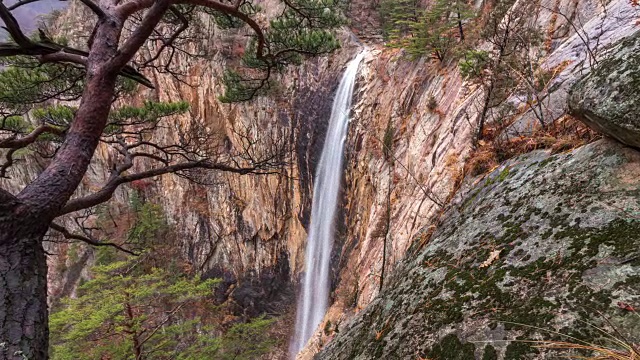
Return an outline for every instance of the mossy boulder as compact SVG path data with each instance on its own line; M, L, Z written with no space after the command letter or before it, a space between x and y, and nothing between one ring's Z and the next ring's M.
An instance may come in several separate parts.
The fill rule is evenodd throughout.
M637 314L621 308L620 303L640 308L640 152L610 140L602 140L571 152L552 156L543 151L533 152L509 161L461 194L443 216L443 222L426 245L418 234L405 259L398 266L376 299L340 329L338 334L316 358L338 360L386 359L423 359L443 360L466 359L549 359L568 354L532 347L529 340L569 340L560 334L591 341L602 339L602 333L587 324L606 327L613 323L630 338L640 335L640 322Z
M569 106L572 113L593 129L616 139L628 145L640 148L640 32L636 32L633 36L622 40L613 47L604 59L599 62L593 71L579 81L572 87L569 99Z

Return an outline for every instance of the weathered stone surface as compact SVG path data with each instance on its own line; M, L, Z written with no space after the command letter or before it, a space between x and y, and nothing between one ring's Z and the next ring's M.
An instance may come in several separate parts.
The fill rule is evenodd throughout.
M456 63L442 64L425 59L410 61L398 50L381 48L369 44L371 51L362 65L346 147L346 158L343 223L334 248L335 290L332 298L333 304L307 350L298 359L306 360L330 339L337 324L345 322L376 298L382 277L394 271L397 262L402 259L419 229L434 225L440 213L440 206L428 198L431 191L434 199L446 203L463 176L463 166L470 152L476 120L484 98L483 89L462 80ZM554 38L554 45L544 57L543 67L557 74L544 97L545 119L559 119L566 113L568 88L584 74L590 71L586 45L562 16L553 17L549 10L542 9L539 14L531 14L541 29L557 28ZM605 10L600 1L543 0L542 5L548 9L556 8L564 14L574 14L576 23L584 24L584 31L593 35L589 47L601 49L636 31L635 22L640 12L626 0L611 0ZM527 110L514 121L513 134L519 136L533 128L536 118ZM386 155L382 148L387 129L391 131L391 151ZM526 108L523 97L513 96L513 106ZM353 1L352 6L360 8L365 5L360 1ZM432 98L438 103L435 109L429 108Z
M399 50L385 48L378 43L377 2L355 0L351 2L352 32L372 48L362 66L347 145L343 212L335 248L333 303L325 322L318 327L316 339L307 356L326 343L337 323L343 323L376 298L383 273L389 274L403 257L419 229L434 224L441 208L424 194L430 190L439 201L446 202L462 176L462 166L469 151L477 110L484 97L480 89L463 82L457 70L457 63L441 64L427 60L409 61ZM225 65L233 63L234 53L242 50L240 43L212 26L197 50L207 50L207 59L189 59L178 55L176 62L194 88L163 74L153 74L159 90L140 95L167 101L185 100L192 104L191 113L177 119L175 125L185 129L200 128L233 139L232 125L236 124L291 139L292 151L290 165L282 175L255 177L210 173L208 186L195 185L173 175L152 181L158 197L152 201L161 203L169 220L179 230L183 252L201 273L219 270L239 283L239 299L251 309L262 310L254 300L272 292L261 279L282 275L293 282L285 287L290 300L289 285L294 285L301 270L313 183L314 163L319 156L334 89L345 63L358 51L351 35L344 35L343 49L329 56L309 61L278 79L282 92L280 98L262 98L246 104L223 105L216 101L223 88L219 80ZM567 88L588 65L580 64L586 57L585 46L561 17L556 20L545 11L534 15L542 29L559 28L545 65L554 70L565 62L571 63L557 77L545 105L552 110L548 117L555 118L565 112ZM543 5L577 16L576 22L584 24L586 33L599 35L598 43L605 46L634 29L636 16L627 0L610 0L605 17L599 0L542 0ZM74 0L59 24L62 30L71 34L91 30L84 7ZM87 176L82 194L100 186L106 175L103 164L113 156L106 148L100 148L95 157L96 165ZM62 295L72 291L78 277L59 274L51 256L50 267L50 290L61 289ZM22 184L35 176L42 167L34 161L12 173L16 184ZM392 133L392 150L387 155L381 147L388 128ZM153 136L170 140L176 136L176 131L161 130ZM261 0L260 5L272 12L277 10L273 0ZM125 188L116 194L116 202L127 203L127 192ZM74 268L63 259L61 269ZM438 104L434 110L429 105L433 98ZM10 190L17 192L20 186L10 186ZM290 266L276 266L287 260ZM245 291L242 282L252 291Z
M604 60L600 61L594 71L582 79L573 86L569 100L569 105L572 113L579 117L587 125L628 145L640 148L640 31L634 35L619 42L610 52Z
M540 29L557 28L548 54L543 57L541 68L555 74L549 86L541 92L542 113L546 122L560 118L566 114L569 94L572 85L591 72L595 63L593 58L601 60L605 57L606 49L619 41L634 34L638 29L636 22L640 14L640 9L629 1L623 0L612 0L605 3L598 0L586 0L577 2L572 0L543 0L541 4L547 9L553 9L556 5L559 13L576 15L572 22L582 26L578 34L567 19L561 16L555 16L551 10L544 10L534 17ZM517 136L530 131L537 120L535 116L530 109L518 119L509 129L509 134ZM516 106L521 106L523 100L516 96L510 99Z
M444 214L444 220L430 242L424 244L419 234L402 262L376 299L343 328L315 359L474 359L530 359L553 358L521 341L554 337L547 330L592 339L601 335L585 323L600 325L605 321L596 312L601 312L622 330L637 334L631 323L636 314L619 309L618 302L636 304L640 299L640 263L638 251L640 238L640 153L613 141L604 140L580 148L572 152L553 156L544 151L527 154L506 163L456 198L455 205Z

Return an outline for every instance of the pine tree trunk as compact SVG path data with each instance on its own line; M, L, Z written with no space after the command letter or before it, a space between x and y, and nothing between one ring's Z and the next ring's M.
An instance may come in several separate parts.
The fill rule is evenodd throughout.
M36 219L26 214L21 214L21 207L6 206L6 204L0 204L0 359L5 360L37 360L48 359L47 351L48 347L47 272L46 259L42 243L42 239L48 228L47 219Z
M122 27L122 20L112 13L94 30L94 41L87 59L87 79L80 104L70 127L65 134L64 141L47 167L16 196L0 188L0 360L37 360L48 359L47 264L42 242L50 224L69 200L85 175L108 119L115 92L115 86L118 74L126 62L114 63Z
M479 141L483 139L483 132L488 112L490 105L491 97L493 89L493 81L487 90L485 95L485 99L481 113L479 117L477 130L476 131L476 136L474 140L474 146L478 146Z
M458 27L460 39L460 42L464 42L465 40L463 25L462 20L462 16L460 12L460 11L457 12L458 22Z

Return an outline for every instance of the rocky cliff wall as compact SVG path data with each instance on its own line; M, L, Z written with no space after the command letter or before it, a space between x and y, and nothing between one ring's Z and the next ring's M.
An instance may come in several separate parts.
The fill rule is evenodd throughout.
M433 231L439 219L446 217L440 213L456 191L465 174L465 164L473 149L472 140L483 97L482 89L462 81L456 64L440 64L428 60L408 61L400 51L387 49L374 45L363 67L349 136L346 175L344 227L339 238L340 245L334 263L337 275L334 307L329 310L325 324L321 325L306 357L328 340L340 324L371 302L377 294L383 277L393 272L397 262L403 258L419 232ZM554 29L552 44L542 58L541 67L548 69L559 69L543 98L546 119L562 119L567 112L567 93L571 85L593 68L587 52L591 50L598 59L606 53L605 49L617 40L636 31L637 10L626 1L611 1L606 6L596 1L543 1L540 13L531 15L541 29ZM531 129L535 119L531 111L521 111L504 136L521 136L523 129ZM515 96L510 99L514 107L523 107L522 100ZM567 20L585 26L573 28ZM546 8L567 16L562 18ZM514 8L522 4L515 2Z
M416 241L380 293L369 306L350 321L316 358L321 359L392 359L425 358L444 360L461 359L544 359L561 357L560 353L533 348L527 341L555 338L560 341L590 340L603 336L595 327L607 327L607 321L632 339L638 332L636 314L620 308L638 301L638 265L636 249L640 240L638 236L638 201L640 153L615 142L603 140L564 154L550 156L548 151L533 152L509 161L466 190L459 193L431 241L424 245L420 240L427 228L416 236Z
M334 323L314 340L321 344L337 334L317 359L427 358L442 359L496 358L513 359L555 356L543 351L539 354L519 341L545 337L525 326L544 327L544 331L579 332L581 339L596 335L578 327L574 321L592 323L615 317L616 326L628 330L631 315L619 310L620 304L636 301L635 268L626 260L635 253L625 246L637 240L633 230L616 233L619 229L635 226L634 191L624 179L634 178L636 152L610 142L581 148L565 157L541 158L535 153L517 158L478 183L471 192L459 191L453 204L441 216L433 210L422 217L408 253L401 246L390 252L405 257L373 302L361 312L354 302L356 315L346 326L341 320L347 318L342 310L332 309L327 317ZM627 84L636 77L629 66L636 58L619 54L635 52L634 46L612 46L616 41L637 32L638 11L627 2L613 1L606 5L589 2L542 4L564 14L573 13L583 27L556 39L542 59L542 67L558 70L544 97L545 118L561 121L568 111L568 94L575 83L594 68L599 70L588 81L608 85L597 92L611 95L598 100L586 91L592 109L581 108L575 113L596 112L606 117L596 103L627 105L637 100L628 87L618 88L616 84ZM378 242L360 240L355 248L369 243L368 252L360 250L368 272L376 268L381 273L385 237L388 245L409 223L395 212L398 223L394 225L394 205L377 191L380 197L363 206L371 215L377 211L387 224L381 228L393 236L383 235ZM560 196L551 202L556 212L581 210L580 220L566 224L552 219L550 225L543 225L526 211L532 210L537 215L547 196ZM503 134L507 140L516 140L532 128L533 114L524 110ZM496 273L509 279L505 288L490 290L493 275L480 272L498 262ZM585 251L599 239L618 249L616 254ZM542 28L562 28L551 15L533 14ZM538 257L536 268L547 270L548 284L532 278L536 272L528 260ZM430 167L426 156L435 154L414 144L409 148L422 149L419 173ZM596 308L607 314L598 319L582 311L583 307ZM537 249L546 254L556 254L557 262L526 253ZM423 203L419 199L406 196L397 208ZM610 203L589 213L587 203L600 202L607 198ZM495 326L500 321L527 325L514 331L513 323L506 330ZM559 167L530 170L533 163L556 163ZM484 191L485 187L504 194L505 204ZM465 162L462 152L458 161L449 161L444 173ZM464 147L464 137L457 138L444 149ZM481 96L468 87L466 93L471 104ZM478 106L467 107L465 116L476 119ZM497 243L513 236L504 246L515 246L516 254ZM493 222L503 220L516 227L509 230ZM463 134L473 125L465 122L456 129ZM454 172L428 179L456 179ZM606 276L597 266L603 263L611 264ZM544 287L529 293L524 290L534 283ZM489 230L488 241L474 231ZM370 278L360 273L351 277L362 281ZM598 68L615 63L620 69ZM487 348L476 345L477 341L490 343ZM387 190L388 199L395 200L393 191ZM446 192L435 190L433 194L445 197ZM522 203L514 198L526 193ZM510 273L511 265L518 269L516 275ZM543 294L538 304L534 294ZM465 97L458 95L457 101L464 103ZM367 230L377 229L373 221ZM438 266L440 259L445 262L444 268ZM508 182L512 175L518 184ZM424 267L430 275L421 276ZM372 285L369 296L377 291ZM315 351L310 348L304 359ZM617 278L621 272L630 276ZM514 94L514 105L520 105ZM430 238L435 225L436 235ZM380 282L378 275L371 282ZM543 210L541 218L548 220Z
M313 173L320 151L330 111L333 91L337 85L343 67L359 49L352 35L345 30L342 34L342 48L330 57L312 59L300 67L291 69L276 79L278 89L269 96L238 104L222 104L217 98L223 94L222 76L227 66L233 65L244 50L244 32L218 30L211 21L204 20L196 35L198 41L187 45L187 49L198 56L194 57L179 52L172 60L174 76L161 69L148 73L158 90L142 90L131 100L140 105L144 100L165 101L186 101L191 105L188 113L171 119L167 126L158 129L152 136L158 142L167 144L179 142L180 135L198 132L206 134L208 141L206 146L217 151L222 148L240 154L251 141L250 155L259 159L270 155L276 145L286 144L284 151L285 165L270 175L240 175L210 172L198 174L199 185L173 174L143 182L142 194L147 200L161 205L169 223L175 228L185 256L199 272L209 276L224 276L232 282L242 278L259 290L236 301L259 303L258 298L266 294L262 291L283 294L289 304L294 300L291 278L295 278L303 267L305 227L309 222ZM67 258L68 244L50 244L50 296L55 297L72 294L84 266L92 261L92 249L83 249L79 259ZM85 39L82 35L90 32L92 14L80 3L73 1L54 20L50 30L66 37L78 47L83 48ZM100 188L108 176L109 165L118 155L105 145L97 150L93 163L76 195L82 196ZM1 181L10 191L17 192L46 166L46 161L27 154L11 173L11 179ZM127 207L132 193L142 191L125 186L117 192L113 202ZM261 5L273 13L275 2L262 1ZM132 170L148 169L152 164L143 161Z
M210 172L202 177L203 184L195 184L171 175L149 182L151 200L161 204L169 221L177 229L184 254L201 273L233 279L244 278L256 289L246 301L254 303L271 293L285 293L289 303L294 299L292 290L302 269L306 230L309 220L314 167L320 152L333 94L344 65L360 50L360 43L352 33L359 35L368 48L357 84L355 104L348 137L342 213L335 246L333 267L334 281L333 304L305 356L309 357L330 339L336 329L375 300L381 285L385 286L415 240L426 231L432 232L465 176L464 165L473 149L471 140L483 95L481 89L462 80L456 63L438 63L426 58L413 61L407 59L402 50L388 49L381 42L375 2L351 1L352 32L345 29L342 49L330 56L308 61L302 67L290 70L279 78L280 90L274 95L243 104L223 105L216 99L222 94L221 77L225 66L233 63L233 56L242 50L241 34L233 36L208 24L196 49L205 51L206 56L195 59L179 55L174 60L183 77L179 81L165 73L151 73L158 90L140 93L138 100L188 101L191 105L189 113L176 119L170 128L160 130L153 136L170 141L181 131L201 130L211 135L215 145L230 143L232 148L241 147L241 141L234 130L244 129L255 139L288 139L290 145L285 170L279 175L243 176ZM601 1L543 0L545 7L556 9L585 27L571 27L564 18L544 10L532 15L543 29L551 29L552 43L542 61L547 69L560 69L545 101L549 117L555 119L565 114L568 87L591 68L586 53L596 45L599 53L617 39L634 32L637 13L626 0L613 0L604 5ZM62 31L75 34L88 25L86 11L74 1L57 22ZM103 164L114 155L102 147L80 193L98 188L105 178ZM41 165L32 161L14 173L14 184L22 183L36 174ZM531 124L533 116L525 110L513 127L519 133ZM52 260L52 288L69 288L55 270L59 260ZM124 189L117 194L116 202L127 203L130 190ZM257 155L268 152L269 142L258 142L255 149ZM287 283L272 289L263 285L275 281ZM515 107L521 101L514 96ZM262 1L268 9L270 1ZM63 259L67 270L69 260Z

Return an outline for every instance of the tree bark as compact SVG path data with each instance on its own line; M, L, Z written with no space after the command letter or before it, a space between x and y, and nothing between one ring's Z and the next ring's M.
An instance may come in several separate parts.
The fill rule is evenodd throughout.
M485 99L481 113L479 117L478 123L478 127L476 131L476 135L474 141L474 146L478 146L479 141L483 139L483 132L488 112L490 105L492 93L494 88L494 84L493 80L490 80L490 84L486 90Z
M97 54L90 54L87 81L80 105L63 144L48 167L17 196L0 189L0 360L47 360L48 354L47 264L42 242L50 224L75 191L88 167L106 123L114 96L115 83L119 69L102 66L92 66L92 64L104 64L114 50L108 48L108 39L118 39L119 29L110 23L100 27L101 42Z
M0 205L0 360L40 360L48 358L48 340L47 275L46 259L41 240L49 227L47 223L29 213L28 208L14 198Z
M102 72L89 79L85 87L80 105L74 117L72 124L65 137L65 141L47 168L17 196L22 201L38 211L42 216L49 217L49 222L53 220L75 191L83 178L99 143L101 134L106 124L114 96L116 77L118 73L108 73Z

